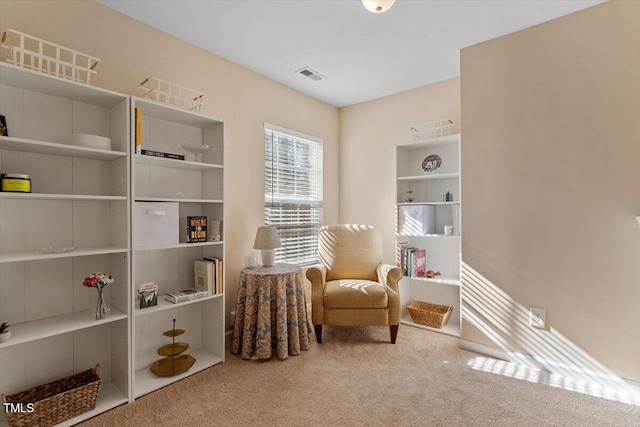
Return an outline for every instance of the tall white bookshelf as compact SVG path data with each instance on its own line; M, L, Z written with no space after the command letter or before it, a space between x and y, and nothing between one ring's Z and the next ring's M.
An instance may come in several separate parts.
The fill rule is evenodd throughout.
M0 172L26 174L31 178L32 193L0 192L0 322L11 323L12 339L0 344L0 394L11 394L101 365L102 387L95 409L63 424L72 425L130 400L130 249L129 98L125 95L21 68L0 62L0 114L6 117L9 136L0 136ZM104 319L96 320L90 311L96 304L97 291L82 286L83 277L99 271L111 274L116 281L105 289L106 300L112 311ZM111 150L94 149L70 145L73 133L93 134L111 138ZM0 424L7 424L3 410L0 414ZM51 254L42 248L56 248ZM71 252L59 252L64 248L72 248Z
M213 221L223 221L224 126L222 121L137 97L131 97L132 141L135 141L135 110L140 109L142 113L140 149L184 155L184 160L156 157L134 153L131 164L132 186L132 218L136 204L161 203L178 205L178 242L136 246L132 240L132 283L131 290L133 333L132 355L133 375L133 396L136 398L204 369L224 362L224 296L219 294L187 303L172 304L163 300L162 295L167 292L194 287L194 275L193 260L207 256L224 260L224 240L195 243L186 243L187 216L206 215L210 227ZM176 319L176 327L187 331L179 340L190 344L189 353L197 360L192 368L184 374L171 377L157 377L148 370L158 358L157 349L171 341L161 333L172 328L172 319ZM156 280L159 285L159 306L140 309L135 306L137 284ZM194 155L183 148L183 143L195 146L210 145L212 150L203 154L201 161L196 161ZM139 222L134 217L132 227L134 236Z
M396 241L398 245L404 244L408 246L426 250L426 270L440 271L441 275L432 278L404 276L400 283L402 314L401 323L453 336L460 337L460 303L461 291L460 270L461 248L460 217L460 134L440 137L398 144L396 148L396 175L397 179L396 222ZM447 324L440 329L427 326L413 322L406 306L413 300L453 306L454 308ZM428 207L431 232L414 231L407 227L399 228L399 217L401 209ZM422 169L423 160L430 155L439 155L443 162L435 172L425 173ZM443 227L457 224L453 235L445 235ZM448 191L452 193L452 200L448 201L443 197ZM405 201L410 194L414 201Z

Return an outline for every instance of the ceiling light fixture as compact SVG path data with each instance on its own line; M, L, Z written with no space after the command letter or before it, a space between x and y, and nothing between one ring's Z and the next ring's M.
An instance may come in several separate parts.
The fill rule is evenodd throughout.
M361 0L364 7L369 11L373 13L382 13L388 10L392 7L396 0Z

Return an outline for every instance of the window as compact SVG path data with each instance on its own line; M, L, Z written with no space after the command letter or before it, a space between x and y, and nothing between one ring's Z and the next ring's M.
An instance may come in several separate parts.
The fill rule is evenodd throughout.
M276 250L276 262L287 262L301 264L317 262L318 258L317 250L318 234L322 219L322 139L300 133L265 123L265 224L277 226L283 247Z

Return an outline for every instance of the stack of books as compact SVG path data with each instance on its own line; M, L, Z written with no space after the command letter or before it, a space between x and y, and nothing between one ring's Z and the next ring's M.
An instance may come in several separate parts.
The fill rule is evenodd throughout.
M175 303L179 303L193 300L209 296L209 292L200 290L193 288L186 289L177 291L169 292L165 294L165 300L175 304Z

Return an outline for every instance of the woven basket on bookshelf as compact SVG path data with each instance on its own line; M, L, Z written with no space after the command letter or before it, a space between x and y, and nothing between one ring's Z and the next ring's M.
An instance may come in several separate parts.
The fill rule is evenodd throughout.
M453 310L454 306L448 306L419 301L413 301L406 306L414 323L416 323L439 329L446 325Z
M73 375L8 396L2 395L3 403L23 403L21 404L33 403L33 412L27 410L10 412L5 408L5 413L9 426L18 427L25 427L32 426L45 427L52 426L94 409L101 384L100 366L98 363L95 368L83 371Z

